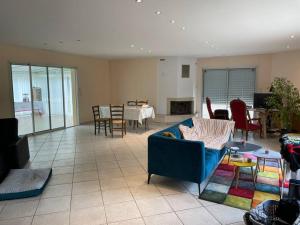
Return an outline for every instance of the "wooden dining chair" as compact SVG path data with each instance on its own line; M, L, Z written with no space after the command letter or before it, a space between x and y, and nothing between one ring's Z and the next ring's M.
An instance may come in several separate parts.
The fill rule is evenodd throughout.
M148 100L136 100L136 105L139 106L147 105L148 104Z
M144 105L148 105L148 100L137 100L136 103L137 101L137 106L141 106L140 107ZM147 130L148 124L148 120L146 117L144 120L145 128L145 130ZM137 129L138 127L138 121L136 123L137 125Z
M137 106L137 100L132 101L134 100L129 100L131 101L127 101L127 106Z
M97 131L97 129L99 134L100 132L101 127L104 127L105 132L105 136L107 136L107 124L110 128L109 119L110 118L101 118L100 112L100 108L99 105L94 105L96 106L92 106L93 115L94 119L94 132L96 136Z
M126 122L124 119L124 104L122 105L111 105L110 103L110 121L111 127L110 125L111 133L112 137L114 137L114 131L121 131L122 137L123 138L125 132L126 135Z
M131 101L127 101L127 106L137 106L137 100L129 100ZM129 124L130 127L132 124L133 129L135 127L135 123L136 125L138 121L134 120L128 120Z

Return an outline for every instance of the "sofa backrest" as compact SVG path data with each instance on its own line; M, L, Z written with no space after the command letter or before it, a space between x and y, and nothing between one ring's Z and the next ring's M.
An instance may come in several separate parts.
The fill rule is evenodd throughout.
M181 124L185 126L192 127L193 127L193 123L192 118L188 118L190 119L187 119L181 122L174 125L156 133L157 135L161 135L165 132L170 132L175 135L176 138L178 139L182 139L182 135L179 129L179 125Z
M233 121L226 120L212 119L208 119L193 117L193 119L192 119L197 131L198 135L203 136L228 136L228 138L232 132L233 134L235 122Z

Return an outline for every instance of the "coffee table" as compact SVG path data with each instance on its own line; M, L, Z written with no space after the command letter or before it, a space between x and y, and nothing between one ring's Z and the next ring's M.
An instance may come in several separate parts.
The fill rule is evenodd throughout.
M257 157L257 161L256 170L255 178L256 180L258 171L262 171L260 169L260 162L263 161L263 168L262 172L263 170L264 172L265 166L266 161L273 161L277 162L279 168L283 171L282 163L281 159L282 160L281 154L279 152L271 151L273 150L268 150L260 149L262 150L255 151L253 154L253 156Z
M252 179L254 187L255 189L256 185L255 186L256 178L256 171L254 175L253 167L257 165L256 163L252 162L231 162L235 167L234 174L236 181L235 189L236 188L237 188L239 183L240 169L242 167L247 167L251 168Z
M248 152L257 151L263 148L261 146L249 143L244 143L236 141L230 141L225 144L225 148L227 149L228 153L228 164L230 161L232 151L236 152L234 153L243 152Z

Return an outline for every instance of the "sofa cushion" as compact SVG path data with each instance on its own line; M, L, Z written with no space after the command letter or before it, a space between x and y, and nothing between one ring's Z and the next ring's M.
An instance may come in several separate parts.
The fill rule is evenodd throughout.
M166 131L162 133L163 136L168 137L175 139L176 139L176 136L171 132Z
M177 139L182 139L181 132L179 130L178 126L174 126L170 127L163 131L164 132L169 132L173 134L174 134Z

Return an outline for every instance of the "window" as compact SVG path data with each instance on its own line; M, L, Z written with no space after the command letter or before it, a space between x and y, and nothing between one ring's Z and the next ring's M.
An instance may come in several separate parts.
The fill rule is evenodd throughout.
M209 118L205 98L208 97L211 99L212 105L212 110L219 109L230 109L229 104L231 100L238 98L246 102L246 105L253 106L253 102L255 89L256 70L251 68L249 69L209 69L204 71L203 76L203 97L202 114L204 118Z

